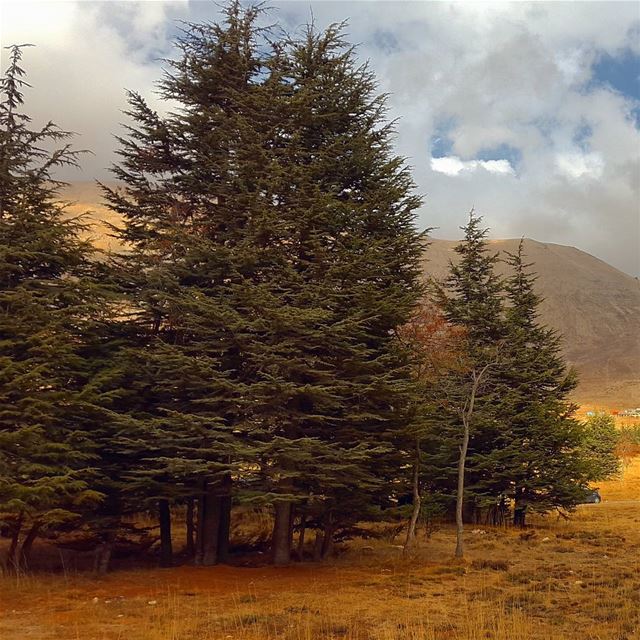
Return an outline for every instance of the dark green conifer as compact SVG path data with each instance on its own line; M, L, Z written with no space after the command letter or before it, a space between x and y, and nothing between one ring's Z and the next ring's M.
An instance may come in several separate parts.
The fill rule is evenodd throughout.
M92 365L85 358L92 310L96 308L96 292L89 281L91 248L78 234L85 228L80 220L70 218L58 201L58 189L63 183L55 179L55 171L64 166L76 166L78 155L67 142L71 135L50 122L40 129L33 129L23 107L24 72L20 66L22 47L14 46L10 48L10 64L2 78L0 108L0 512L12 515L13 538L9 560L13 565L19 562L17 547L21 530L30 529L21 548L24 561L36 534L73 520L100 497L88 484L87 467L91 464L92 442L83 427L90 402L83 392Z
M198 497L199 530L196 561L211 564L217 561L219 546L225 547L226 515L219 512L223 503L228 511L229 482L235 467L250 460L250 432L260 427L243 420L248 371L241 352L265 321L253 310L261 295L256 276L264 268L256 239L266 227L258 214L271 206L262 184L265 131L269 130L270 102L255 38L257 9L243 10L237 1L226 6L224 24L187 25L178 42L182 56L172 63L160 86L161 96L180 105L164 119L150 109L142 97L131 92L128 136L120 139L120 162L113 171L122 188L104 188L106 200L125 222L117 233L127 249L114 260L114 273L127 310L118 320L125 345L113 366L103 391L114 399L111 409L122 427L116 441L126 459L127 495L157 506L163 515L163 562L170 562L166 503ZM252 468L244 464L245 477Z
M420 202L404 160L392 153L393 124L385 121L385 96L378 94L375 78L367 66L358 64L354 49L344 41L342 25L333 25L320 34L310 25L300 40L291 42L285 52L285 81L291 85L291 97L287 97L287 141L278 157L287 169L280 184L278 215L292 232L292 242L286 246L289 260L295 270L289 290L298 291L296 305L316 309L320 322L307 324L306 352L298 353L299 371L295 373L300 390L281 409L281 422L292 422L291 405L302 409L284 438L293 441L301 434L333 448L333 459L326 458L321 486L302 464L297 465L298 491L321 491L320 515L325 524L325 551L336 527L370 515L389 497L389 482L398 475L400 434L406 421L412 384L408 362L395 340L394 330L408 320L422 291L420 283L420 259L425 245L415 227L415 211ZM362 458L355 464L346 464L354 455ZM317 375L308 365L317 362Z
M120 286L131 298L130 334L140 341L132 353L141 364L152 360L154 375L129 386L143 385L148 392L123 394L116 409L129 419L126 441L140 443L135 486L151 499L178 497L175 469L183 465L182 483L189 477L215 483L231 474L244 497L275 504L276 561L288 562L293 503L332 504L333 522L339 509L353 519L355 512L346 497L375 484L396 464L377 455L402 417L408 374L406 363L394 347L392 330L406 320L419 294L420 238L413 225L413 212L420 201L410 193L412 182L403 161L390 155L391 127L383 124L383 98L374 96L375 82L367 68L359 68L335 27L322 35L310 30L303 42L258 46L257 11L232 2L226 7L223 25L191 25L180 40L182 54L161 84L162 95L182 106L164 119L151 111L141 97L131 94L131 115L136 124L121 142L122 161L114 171L126 190L106 189L107 201L126 221L121 238L129 244ZM200 439L192 437L185 423L202 430Z
M524 527L526 513L573 506L583 494L589 474L582 448L582 427L573 416L576 407L568 397L577 385L576 372L566 366L561 349L561 339L556 332L541 324L538 317L542 300L535 290L535 274L528 270L532 265L525 263L523 240L515 253L507 253L506 261L512 271L505 284L507 297L506 316L507 337L502 366L499 373L502 392L497 405L501 430L493 452L485 458L484 465L492 470L497 483L503 482L502 494L514 500L514 524Z
M488 230L481 227L482 219L472 211L467 225L463 227L464 239L455 249L460 257L458 264L450 264L450 273L444 284L437 292L437 299L445 317L450 324L461 329L464 333L465 351L464 363L457 372L453 371L444 377L437 393L441 396L440 404L444 406L442 421L446 427L441 430L442 442L436 455L440 462L442 481L453 492L453 475L461 436L460 413L468 402L473 376L485 370L482 382L475 395L473 425L470 434L466 466L465 507L465 520L475 520L479 508L495 503L499 492L495 487L494 470L484 463L485 458L493 449L501 429L495 410L496 400L499 394L495 372L501 359L505 336L501 280L494 270L498 256L489 252L486 238Z
M589 415L583 425L583 443L582 448L585 459L591 470L589 475L592 482L610 479L620 473L621 465L618 449L622 441L622 433L617 427L613 416L603 412L598 412L594 415Z

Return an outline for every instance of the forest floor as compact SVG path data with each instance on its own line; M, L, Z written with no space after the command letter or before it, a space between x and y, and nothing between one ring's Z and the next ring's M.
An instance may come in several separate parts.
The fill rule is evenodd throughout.
M466 532L467 556L464 562L453 562L454 530L448 526L434 532L410 558L403 558L398 541L352 541L328 564L295 564L288 568L225 566L202 568L186 566L169 569L119 569L99 580L87 573L71 572L0 578L0 639L5 640L370 640L548 640L640 640L640 457L633 458L622 479L601 484L602 504L581 506L568 522L554 515L536 520L527 531L469 525Z

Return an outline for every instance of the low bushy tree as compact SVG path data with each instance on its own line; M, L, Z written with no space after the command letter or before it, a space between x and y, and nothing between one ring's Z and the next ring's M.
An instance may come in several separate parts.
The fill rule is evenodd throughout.
M622 438L622 432L617 429L614 417L604 412L598 412L594 415L588 416L583 425L583 453L590 468L589 474L591 481L595 482L609 479L616 476L621 471L621 461L617 454Z

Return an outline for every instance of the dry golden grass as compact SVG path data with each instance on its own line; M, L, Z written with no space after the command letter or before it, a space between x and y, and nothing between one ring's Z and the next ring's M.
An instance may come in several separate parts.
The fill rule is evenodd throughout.
M604 500L618 501L631 500L640 500L640 456L636 456L628 461L624 466L622 478L599 483L600 492Z
M446 527L424 540L411 558L403 558L399 549L385 541L353 543L328 565L296 565L282 570L271 567L212 567L117 571L99 580L87 574L41 575L0 579L0 639L5 640L357 640L558 640L635 640L640 639L640 458L634 460L621 480L601 484L602 504L581 506L569 521L552 516L536 520L534 528L523 533L510 529L468 526L466 562L452 562L453 530Z

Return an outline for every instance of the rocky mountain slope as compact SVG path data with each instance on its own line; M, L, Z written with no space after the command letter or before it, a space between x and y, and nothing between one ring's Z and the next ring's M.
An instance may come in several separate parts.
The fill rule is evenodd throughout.
M576 393L577 401L610 407L623 407L640 405L640 282L587 253L571 247L525 239L524 246L528 262L534 263L533 269L538 273L537 290L545 299L542 305L542 320L563 334L565 354L569 362L577 368L580 375L580 385ZM425 255L424 270L426 276L440 278L445 275L449 261L457 258L453 248L458 242L434 239ZM497 253L517 250L519 239L491 240L491 248ZM508 267L500 262L499 272L506 275Z

